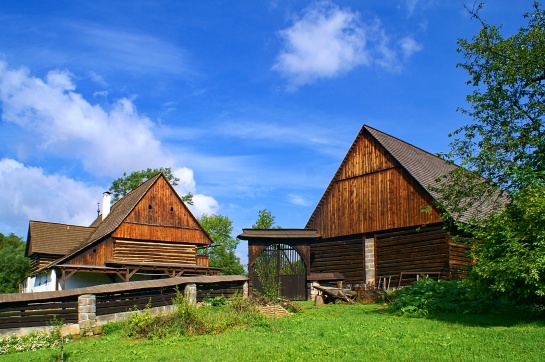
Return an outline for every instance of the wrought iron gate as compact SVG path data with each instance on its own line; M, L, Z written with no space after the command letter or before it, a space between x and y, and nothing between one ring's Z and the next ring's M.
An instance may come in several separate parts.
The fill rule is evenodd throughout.
M253 266L252 275L252 282L255 291L262 295L265 293L264 284L271 284L266 281L274 281L274 283L279 284L280 296L292 300L306 300L306 266L304 261L296 250L287 245L281 244L274 244L269 246L260 253Z

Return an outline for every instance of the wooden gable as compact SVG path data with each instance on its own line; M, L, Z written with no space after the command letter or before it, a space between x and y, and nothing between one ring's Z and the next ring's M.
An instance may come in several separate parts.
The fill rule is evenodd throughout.
M433 198L401 164L364 126L354 142L307 224L306 228L314 229L325 238L370 233L378 231L426 224L441 221L441 217L436 209L432 207ZM431 212L427 213L421 211L426 207L430 207Z
M137 240L173 242L204 245L211 244L211 240L170 184L164 177L160 177L135 206L126 218L112 234L113 238Z
M203 229L163 174L159 174L132 191L116 203L107 217L102 221L97 222L96 232L92 235L89 242L80 249L57 261L62 264L96 266L103 266L116 262L139 262L185 264L193 265L197 263L196 246L201 245L208 245L212 243L211 239Z

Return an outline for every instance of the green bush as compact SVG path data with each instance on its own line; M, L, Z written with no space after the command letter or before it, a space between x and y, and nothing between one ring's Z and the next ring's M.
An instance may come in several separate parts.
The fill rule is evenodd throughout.
M500 301L492 299L484 292L476 289L468 283L457 281L449 281L441 280L437 281L427 278L423 278L413 283L410 287L399 289L392 294L393 301L388 305L389 309L401 315L416 317L422 317L439 312L472 313L478 313L498 307Z
M153 339L164 338L170 336L216 334L226 330L240 326L245 326L262 323L264 317L258 313L257 308L254 302L237 294L230 298L222 300L219 306L206 305L200 306L190 304L186 298L179 294L173 301L176 308L173 313L155 316L151 315L149 306L142 312L133 314L126 322L123 327L123 334L130 337Z

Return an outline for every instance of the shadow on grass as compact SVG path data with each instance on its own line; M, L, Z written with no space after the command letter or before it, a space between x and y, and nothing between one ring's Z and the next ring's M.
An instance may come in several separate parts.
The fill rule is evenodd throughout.
M508 327L529 325L539 327L545 327L545 314L532 314L525 310L518 308L510 308L499 311L479 314L473 313L466 314L453 312L449 313L435 313L421 318L440 321L448 323L468 326L485 327ZM387 308L379 308L373 312L394 316L399 316ZM408 316L404 318L412 318Z

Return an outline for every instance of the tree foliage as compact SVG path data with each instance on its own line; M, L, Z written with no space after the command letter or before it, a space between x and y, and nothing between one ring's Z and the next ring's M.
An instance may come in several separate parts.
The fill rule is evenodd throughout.
M269 210L263 209L258 212L258 219L255 224L251 225L253 229L280 229L281 227L275 225L275 218Z
M516 194L516 202L510 203L500 212L492 215L478 227L474 228L474 234L478 242L473 246L476 262L472 271L474 279L487 287L490 291L499 296L507 296L509 300L525 304L545 305L545 187L530 186Z
M470 78L466 83L474 89L467 97L467 107L458 110L470 117L471 122L452 133L451 152L446 156L450 161L458 163L462 166L447 176L439 189L442 195L442 206L455 218L470 209L477 210L468 221L457 225L480 240L473 246L475 262L472 276L492 291L508 296L517 301L534 302L539 299L545 305L543 281L545 262L545 249L543 245L545 218L545 141L544 133L545 97L545 14L538 3L534 1L534 10L524 15L527 25L521 27L516 34L506 37L502 36L502 27L488 24L480 17L481 4L472 9L468 9L473 18L481 23L481 29L472 40L459 39L459 51L466 60L458 65L469 73Z
M470 10L470 14L482 24L480 31L471 41L460 39L458 52L462 54L466 60L458 65L469 73L470 78L466 83L474 88L472 93L467 96L468 107L458 109L474 121L454 131L449 158L471 172L464 177L482 177L503 190L510 192L522 189L530 184L538 183L543 185L545 181L545 139L544 135L545 95L545 14L536 1L533 13L524 14L529 24L520 28L517 34L504 38L501 33L502 27L487 24L479 15L482 4L474 10Z
M113 181L112 185L110 186L109 190L113 195L112 200L114 203L147 180L153 177L159 173L163 173L169 182L174 186L178 185L179 178L175 177L172 173L171 168L165 168L161 167L161 168L148 169L139 171L135 171L130 174L125 173L124 171L123 176ZM184 202L191 205L193 204L193 197L192 193L189 193L181 197Z
M241 275L245 274L244 268L235 252L238 245L239 241L231 235L233 230L232 222L228 217L216 214L212 215L204 214L198 221L214 242L209 253L209 265L212 267L222 268L221 275Z
M0 233L0 293L14 293L19 291L19 285L30 272L30 260L24 256L26 244L23 239L12 233L10 235L6 236Z

